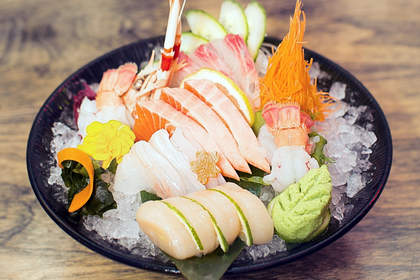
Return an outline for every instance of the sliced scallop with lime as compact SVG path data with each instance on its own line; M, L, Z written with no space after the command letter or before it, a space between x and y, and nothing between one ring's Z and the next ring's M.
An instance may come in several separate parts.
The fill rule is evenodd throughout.
M203 251L204 248L202 243L196 231L189 222L182 212L170 203L166 201L162 200L161 202L165 204L168 208L174 212L178 218L188 231L190 234L192 238L198 249L198 250Z
M239 205L238 204L233 198L226 193L218 189L209 189L210 191L214 191L218 192L227 198L234 206L237 212L239 220L240 220L242 229L240 235L239 235L241 239L245 242L247 246L251 246L253 243L253 238L250 226L249 225L248 221Z
M183 196L183 198L187 199L197 204L198 205L209 214L211 221L217 235L217 236L219 243L220 246L223 251L223 252L227 252L229 249L229 245L222 231L218 225L216 220L215 218L209 210L202 204L198 201L194 199L189 197Z

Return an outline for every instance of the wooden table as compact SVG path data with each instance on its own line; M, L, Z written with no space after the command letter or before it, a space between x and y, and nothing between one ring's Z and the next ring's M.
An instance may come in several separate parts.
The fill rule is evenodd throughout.
M117 47L139 39L163 34L167 15L167 1L121 0L117 1L81 0L63 1L41 0L1 0L0 5L0 151L0 279L174 279L180 277L137 269L112 261L93 252L69 237L46 215L32 192L26 172L25 153L28 134L34 117L41 105L57 85L78 68L96 57ZM383 108L392 130L394 143L394 165L385 190L376 205L358 225L343 237L324 249L293 263L257 272L226 278L258 279L420 279L420 188L420 149L420 97L418 93L420 86L419 72L420 68L420 2L416 0L334 0L305 0L304 6L308 17L306 40L308 47L330 58L354 74L373 94ZM289 17L294 6L294 0L261 0L267 10L268 20L267 34L280 37L287 31ZM201 7L217 16L220 1L198 0L189 2L187 8Z

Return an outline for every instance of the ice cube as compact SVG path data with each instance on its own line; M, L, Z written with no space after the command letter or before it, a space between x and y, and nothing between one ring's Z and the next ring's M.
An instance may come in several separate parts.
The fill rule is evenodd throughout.
M362 181L362 177L360 173L354 173L350 175L347 181L347 191L346 189L347 196L351 198L359 192L363 187Z
M329 92L330 96L331 96L339 100L341 100L345 98L345 94L346 84L338 82L334 82L331 87Z

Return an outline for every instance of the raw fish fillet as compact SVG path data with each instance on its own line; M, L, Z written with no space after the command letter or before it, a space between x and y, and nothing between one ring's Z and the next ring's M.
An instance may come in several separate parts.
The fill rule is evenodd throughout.
M171 84L172 87L178 87L183 79L189 75L204 67L220 71L233 80L246 94L254 109L260 108L259 84L258 75L253 60L242 37L238 35L229 34L223 39L213 40L212 42L199 46L192 54L188 55L181 53L178 61L186 65L174 74Z
M163 88L155 97L160 99L171 105L178 110L187 115L205 128L211 138L215 141L222 152L235 169L238 170L249 173L251 172L247 163L240 153L236 142L232 135L226 126L213 110L191 92L182 88Z
M137 155L136 150L133 146L130 150L122 159L121 163L118 165L114 179L114 184L113 186L114 190L127 194L135 194L143 190L150 192L154 192L153 187L156 181L153 174L147 171L147 169Z
M169 135L167 131L162 129L154 133L148 142L159 152L163 155L182 176L183 180L185 183L186 192L189 193L205 189L204 185L199 182L196 174L192 172L189 161L185 155L181 152L176 149L169 139Z
M185 136L182 128L177 128L175 130L170 138L171 143L175 146L176 149L183 153L187 157L189 162L196 160L196 153L205 149L197 142L192 139L188 140ZM226 181L220 173L216 178L210 178L205 186L208 188L226 183Z
M206 152L217 152L221 158L218 163L223 175L234 179L239 180L239 177L234 169L212 139L209 136L205 129L198 124L193 120L184 114L178 111L170 105L161 100L149 100L145 99L137 102L135 121L133 129L137 139L149 140L153 133L160 129L166 129L170 133L177 127L182 128L186 138L190 140L193 139L199 143Z
M193 93L213 109L224 122L229 129L238 144L241 155L245 158L247 162L267 172L270 172L270 166L266 158L266 153L264 148L260 144L248 123L234 104L216 84L207 80L189 80L184 83L184 87Z

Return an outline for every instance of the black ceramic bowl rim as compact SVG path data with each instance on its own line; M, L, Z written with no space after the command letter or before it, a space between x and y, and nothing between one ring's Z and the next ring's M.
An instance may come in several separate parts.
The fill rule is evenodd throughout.
M330 244L334 241L342 236L352 228L367 214L379 197L384 188L390 172L392 161L392 141L390 129L384 114L379 105L370 92L349 72L325 57L315 52L305 49L305 53L322 64L326 64L333 68L337 71L349 81L355 84L359 91L366 96L372 104L385 130L383 131L385 139L385 161L383 174L378 183L375 185L376 189L373 195L370 199L353 218L349 220L335 232L329 236L300 251L290 255L271 258L270 260L259 263L236 267L234 265L229 268L228 273L243 273L262 269L281 264L285 264L310 254ZM36 182L31 160L31 151L33 147L33 138L38 121L44 110L40 110L36 116L29 135L26 157L28 174L32 188L38 200L43 208L53 221L63 230L73 238L90 249L109 258L132 266L162 272L180 273L175 266L168 264L161 264L149 259L139 259L129 258L126 254L115 249L102 246L78 232L56 214L48 203L46 198L41 192ZM129 49L142 42L155 42L162 41L163 37L159 36L131 43L116 49L105 54L88 63L72 74L53 91L41 108L44 108L59 90L61 88L70 82L82 72L90 67L94 64L126 49ZM273 37L266 37L264 42L278 45L280 40Z

